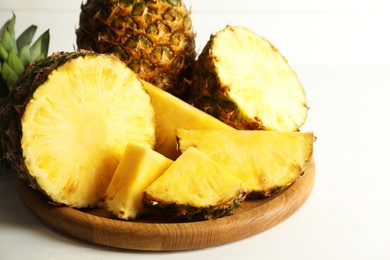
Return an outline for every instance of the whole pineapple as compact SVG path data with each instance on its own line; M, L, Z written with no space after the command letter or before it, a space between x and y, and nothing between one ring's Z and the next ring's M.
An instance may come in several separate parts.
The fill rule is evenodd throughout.
M89 51L55 53L30 65L25 73L16 83L9 93L6 104L0 108L0 126L1 150L19 177L26 180L32 187L41 191L49 197L53 202L74 207L82 207L95 206L102 197L127 146L130 141L150 147L154 146L155 141L154 112L150 98L138 76L118 59L112 55L97 54Z
M81 6L80 22L79 27L76 31L78 49L90 49L100 53L113 53L123 61L144 80L149 82L183 99L187 99L191 69L195 59L195 37L189 12L181 0L89 0Z

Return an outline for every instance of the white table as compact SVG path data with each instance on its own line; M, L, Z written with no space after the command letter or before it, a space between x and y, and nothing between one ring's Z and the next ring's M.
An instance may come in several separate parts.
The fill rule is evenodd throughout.
M274 1L254 0L239 1L227 0L186 0L187 5L192 7L194 25L197 31L197 49L201 50L210 35L229 24L246 26L273 42L287 58L304 85L310 109L309 116L302 130L313 130L318 138L315 144L316 182L311 196L299 211L281 224L265 232L246 239L221 246L193 251L166 253L156 253L116 250L73 239L50 228L37 219L21 202L15 189L15 176L9 171L0 171L0 259L129 259L233 259L390 259L390 194L389 190L390 176L390 2L386 0L359 1L347 0L314 1L304 0L293 1L283 0ZM39 26L38 34L50 27L51 39L50 52L63 50L72 51L76 43L74 31L77 27L81 1L18 0L10 1L0 0L0 24L4 23L11 15L11 9L17 14L16 30L18 34L31 23Z

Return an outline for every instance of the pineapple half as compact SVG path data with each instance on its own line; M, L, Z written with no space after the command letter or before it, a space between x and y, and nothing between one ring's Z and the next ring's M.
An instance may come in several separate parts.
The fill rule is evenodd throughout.
M217 129L221 130L234 129L221 121L202 111L161 89L149 83L144 82L144 85L151 97L152 104L155 112L156 134L156 141L155 150L174 161L180 154L177 148L176 129L180 128L191 129Z
M96 206L99 199L101 199L127 146L130 141L153 147L155 140L154 112L149 96L144 88L141 80L123 63L113 56L101 55L86 51L80 51L73 53L56 53L33 64L19 80L0 111L2 150L18 175L28 181L32 187L41 190L56 203L76 207Z
M213 219L221 217L227 214L239 206L249 192L246 183L234 176L227 170L212 160L194 147L190 147L156 180L146 189L143 198L144 206L152 208L159 209L171 216L193 221Z
M193 76L192 97L195 106L237 129L246 130L250 129L257 130L261 129L281 131L296 131L305 122L308 111L304 90L296 76L285 59L271 43L246 28L237 26L228 26L211 37L195 64Z
M184 152L192 147L195 147L207 155L216 162L222 165L231 171L233 175L243 180L249 185L250 197L255 197L260 198L267 197L289 186L301 175L307 171L308 164L312 157L314 137L312 132L287 132L287 133L271 131L251 130L193 130L177 129L177 136L180 150Z
M88 0L81 8L79 27L76 32L78 47L82 49L91 49L100 53L112 53L122 60L143 79L183 99L188 99L189 82L195 58L195 34L193 30L190 14L182 0L114 0Z
M114 215L121 219L134 219L143 214L148 213L142 202L142 197L144 190L156 180L173 162L173 161L154 151L150 147L134 143L130 143L127 148L104 195L104 200L100 203L100 206L111 212Z

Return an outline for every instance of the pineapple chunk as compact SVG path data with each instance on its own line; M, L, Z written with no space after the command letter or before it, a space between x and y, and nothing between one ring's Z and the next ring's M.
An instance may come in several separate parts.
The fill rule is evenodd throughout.
M197 129L233 129L219 120L196 108L174 96L158 88L151 84L144 82L144 85L151 97L152 104L155 110L156 130L156 141L155 150L169 158L175 160L180 154L177 149L176 134L176 128Z
M39 78L41 73L51 72L42 84L42 79L35 80L33 84L39 84L26 106L24 113L21 117L21 145L24 161L27 171L20 173L22 177L28 179L55 202L73 207L94 207L102 197L127 146L130 141L153 147L155 140L154 112L149 96L137 76L119 60L109 55L100 55L88 52L60 53L52 56L35 64L30 73ZM28 74L21 82L25 84L32 84L28 80L32 77ZM20 88L26 92L28 87ZM20 157L16 153L15 158Z
M166 172L149 186L144 193L143 202L147 207L162 209L171 216L192 220L201 220L212 219L224 216L240 205L245 198L248 191L247 186L243 181L235 177L224 168L195 148L190 147L170 166Z
M119 218L127 220L130 219L134 219L147 212L142 203L142 195L145 189L165 171L173 162L173 161L154 151L148 147L133 143L130 143L127 147L123 158L119 164L109 185L105 193L104 200L100 206L105 208Z
M183 152L192 147L196 147L218 163L223 165L235 175L245 181L250 187L251 197L266 197L271 195L276 192L289 186L302 174L306 171L308 162L311 160L313 149L313 143L315 139L312 132L290 132L286 133L270 131L240 130L233 131L229 130L192 130L178 129L177 133L179 148Z

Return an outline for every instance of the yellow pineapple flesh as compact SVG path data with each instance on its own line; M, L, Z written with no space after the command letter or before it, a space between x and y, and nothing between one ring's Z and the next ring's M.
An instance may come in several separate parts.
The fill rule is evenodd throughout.
M314 137L312 132L285 132L253 130L192 130L178 129L177 133L179 149L184 152L192 147L195 147L206 154L215 161L228 169L237 177L246 182L249 186L251 192L250 197L266 197L289 186L301 175L306 171L308 164L312 157Z
M130 141L153 147L155 142L154 113L149 96L137 76L121 62L117 59L108 55L99 55L90 53L76 58L71 58L50 73L46 81L36 89L26 107L21 119L21 147L27 172L20 172L21 176L31 180L35 180L34 184L55 202L74 207L81 207L96 206L98 201L103 195L125 150L126 146ZM58 57L50 57L46 59L67 59L72 54L59 54ZM17 145L16 139L13 145ZM20 156L16 154L14 158Z
M247 185L240 179L234 176L227 170L220 165L216 163L204 154L195 148L190 147L155 181L147 188L144 194L143 202L147 207L160 209L172 216L195 221L196 220L214 219L225 215L238 207L245 198L248 192Z
M154 151L150 147L141 145L134 143L130 143L127 148L123 157L117 168L111 181L105 193L104 200L100 205L119 218L127 220L130 219L134 219L148 212L142 203L142 195L145 189L165 171L173 162L173 161Z
M178 150L177 151L176 129L180 128L191 129L233 129L233 128L208 114L200 110L172 95L158 88L151 84L144 82L144 85L151 97L152 104L155 112L156 132L156 141L155 150L169 158L175 160L180 154Z

